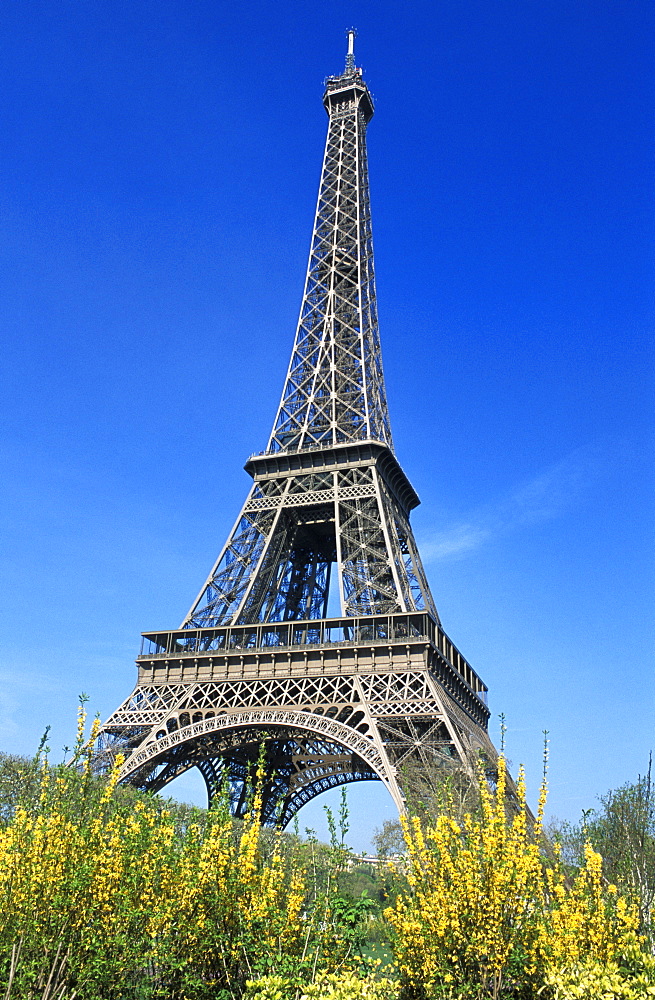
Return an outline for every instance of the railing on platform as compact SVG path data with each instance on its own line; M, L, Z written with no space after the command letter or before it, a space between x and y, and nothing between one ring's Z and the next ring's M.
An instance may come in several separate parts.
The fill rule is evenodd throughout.
M460 675L475 694L486 704L487 688L437 622L426 611L375 616L235 625L143 633L139 659L168 658L260 650L283 648L327 646L359 646L371 644L391 644L426 641L432 644Z

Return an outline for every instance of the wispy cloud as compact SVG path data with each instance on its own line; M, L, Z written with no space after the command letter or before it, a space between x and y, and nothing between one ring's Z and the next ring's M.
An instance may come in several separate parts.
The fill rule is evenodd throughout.
M578 502L582 491L593 476L595 463L589 454L577 450L530 480L520 484L507 496L498 499L496 503L485 505L469 513L466 518L447 526L442 530L419 538L419 545L424 562L431 563L451 558L461 557L499 536L526 525L533 525L559 517Z
M437 561L449 557L457 556L477 548L487 540L490 534L489 530L480 524L470 523L456 524L422 542L420 547L424 562Z

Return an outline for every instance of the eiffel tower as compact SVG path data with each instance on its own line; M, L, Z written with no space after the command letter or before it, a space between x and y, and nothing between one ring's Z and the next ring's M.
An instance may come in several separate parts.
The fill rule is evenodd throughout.
M227 787L233 814L241 817L247 807L249 777L260 754L265 764L263 822L285 826L301 807L323 791L351 781L382 780L400 811L404 807L403 766L431 766L456 762L469 769L480 752L496 757L487 733L486 686L443 631L408 520L419 499L395 457L389 420L378 331L365 133L374 112L373 100L354 58L354 30L350 30L344 73L327 78L323 101L329 121L314 227L298 327L280 403L266 451L251 456L244 467L254 481L226 544L186 617L176 630L143 633L136 688L101 728L98 759L106 765L120 752L125 756L120 780L156 792L189 768L197 767L204 777L209 799ZM340 601L341 618L328 617L328 599Z

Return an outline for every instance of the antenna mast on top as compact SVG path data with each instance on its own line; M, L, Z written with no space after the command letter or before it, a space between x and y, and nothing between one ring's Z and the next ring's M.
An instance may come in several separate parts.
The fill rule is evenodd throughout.
M345 69L346 73L355 71L354 49L354 40L356 35L356 31L353 27L347 30L348 44L348 49L346 57Z

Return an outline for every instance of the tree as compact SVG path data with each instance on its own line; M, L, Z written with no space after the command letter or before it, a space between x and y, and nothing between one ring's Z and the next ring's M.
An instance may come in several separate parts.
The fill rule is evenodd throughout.
M566 860L575 867L581 864L584 841L589 842L603 857L603 870L606 878L638 901L643 930L653 939L655 933L653 922L655 903L655 789L653 780L651 759L645 776L639 776L636 782L624 785L601 796L599 808L585 811L579 824L554 824L550 829L551 836L561 842Z
M376 852L377 856L381 858L388 858L395 855L400 855L405 853L406 847L403 830L400 821L397 819L384 821L382 828L377 828L372 839Z
M40 786L38 762L34 759L25 758L0 752L0 823L6 823L11 820L19 804L26 805L32 804L38 796Z

